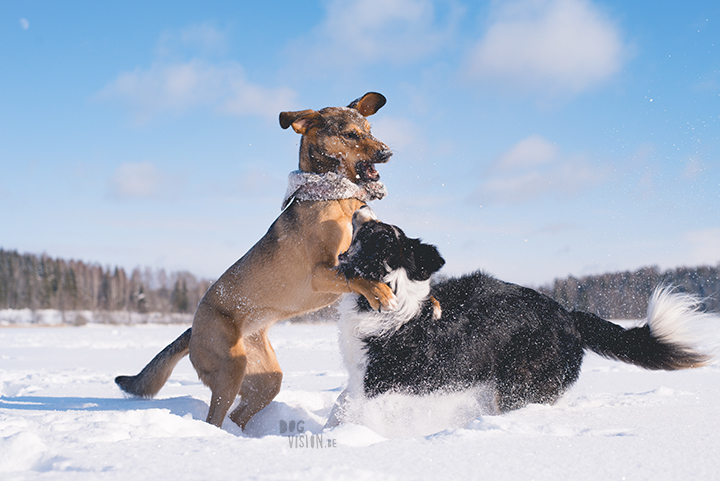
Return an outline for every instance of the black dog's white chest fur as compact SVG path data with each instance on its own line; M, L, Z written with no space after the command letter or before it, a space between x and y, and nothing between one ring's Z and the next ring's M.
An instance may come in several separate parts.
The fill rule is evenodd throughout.
M399 304L396 310L385 312L373 311L364 297L347 295L341 306L340 346L349 375L348 387L339 400L329 423L339 423L344 404L351 397L371 398L389 392L419 395L490 387L494 407L500 413L532 403L552 403L577 380L586 348L607 357L635 364L645 368L672 370L699 366L709 360L681 335L685 327L706 315L697 311L697 299L665 288L658 288L651 298L646 325L628 330L589 313L567 310L551 299L531 289L503 282L478 272L430 285L430 277L445 263L435 247L407 237L399 228L378 221L360 210L353 221L354 233L351 248L340 256L338 270L347 277L356 275L385 282L393 289Z
M354 393L364 393L363 385L368 365L368 342L372 339L379 339L393 334L407 322L417 317L427 307L430 290L430 281L410 281L404 269L398 269L387 276L385 281L394 291L399 301L398 307L392 311L377 311L370 309L364 297L352 294L345 296L340 306L341 317L339 322L340 344L344 362L349 371L349 382L348 389ZM431 316L436 314L432 311Z

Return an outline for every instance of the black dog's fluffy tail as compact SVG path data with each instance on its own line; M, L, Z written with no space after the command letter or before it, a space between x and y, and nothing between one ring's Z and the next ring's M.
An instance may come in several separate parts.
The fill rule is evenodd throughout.
M576 311L572 313L576 327L581 335L584 347L605 357L631 363L647 369L660 370L674 370L700 367L711 361L712 357L699 351L696 342L691 335L692 327L710 316L699 311L699 300L691 295L674 292L671 287L657 287L650 300L645 325L627 329L588 313Z
M156 355L140 373L135 376L118 376L115 380L116 384L125 392L140 397L152 397L156 395L165 383L179 360L189 353L189 348L191 333L191 328L189 328L173 342Z

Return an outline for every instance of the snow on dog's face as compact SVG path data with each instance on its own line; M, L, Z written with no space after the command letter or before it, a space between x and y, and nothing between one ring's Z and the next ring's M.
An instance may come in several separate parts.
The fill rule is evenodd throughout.
M339 271L348 278L359 276L365 279L383 281L391 273L399 269L404 269L409 279L415 281L426 281L446 263L435 246L423 243L418 239L408 238L400 228L380 222L373 214L369 214L365 209L360 209L353 215L353 224L354 230L352 243L348 250L339 256Z

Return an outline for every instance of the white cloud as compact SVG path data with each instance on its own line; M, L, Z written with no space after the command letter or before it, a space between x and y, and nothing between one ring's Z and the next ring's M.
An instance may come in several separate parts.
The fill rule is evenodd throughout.
M162 192L166 190L166 186L164 183L164 177L154 164L147 162L140 163L128 162L120 165L109 180L109 185L110 195L114 198L122 200L140 198L156 198L160 196Z
M418 135L419 130L417 126L411 121L405 118L385 116L381 116L373 120L372 127L373 135L380 139L390 147L394 151L406 151L419 144L425 145L424 139Z
M513 204L520 203L552 194L567 196L575 195L582 189L597 183L606 177L606 172L594 166L583 155L564 155L556 145L537 135L533 135L519 142L495 160L485 174L485 179L472 195L471 200L483 204Z
M293 53L301 50L304 65L310 63L313 69L325 70L340 65L347 67L387 61L399 63L413 62L435 52L450 41L461 14L461 9L451 2L434 2L430 0L332 0L328 3L326 18L314 31L309 39L298 39L292 46Z
M494 13L494 20L470 55L468 69L472 78L498 81L525 90L547 92L554 94L568 91L578 93L599 84L618 72L627 58L629 49L623 42L619 28L604 12L587 0L520 0L501 4Z
M187 60L176 60L185 50L195 48L205 56L208 52L221 52L225 44L224 36L211 27L205 25L197 27L190 27L178 33L164 34L159 43L158 57L149 68L138 67L133 71L123 72L95 95L98 100L116 101L131 111L137 123L144 123L159 115L168 113L178 115L197 108L209 108L219 113L242 116L246 115L266 117L273 120L281 110L287 110L294 102L295 92L288 88L270 88L254 84L247 80L244 70L236 61L213 62L200 55Z
M526 167L531 167L547 163L557 158L558 154L558 150L557 146L538 135L533 135L519 142L497 160L496 165L497 169L502 170L511 170Z
M29 23L27 19L23 18L22 17L19 21L20 25L23 30L28 30L29 28Z
M251 83L246 80L242 67L234 61L216 64L197 59L182 63L169 63L157 62L148 69L138 69L120 74L117 79L107 85L98 93L97 97L104 100L119 100L133 112L137 121L143 123L162 113L182 114L194 108L209 107L220 113L235 115L254 115L274 119L281 110L285 110L294 103L295 92L287 88L266 88Z
M691 231L685 234L685 238L690 246L690 258L692 263L699 264L714 264L720 262L720 251L717 246L720 246L720 227L718 228L710 228L701 230Z
M189 26L180 30L169 30L163 33L159 39L156 51L159 56L166 57L171 57L180 54L195 56L204 56L221 55L226 54L229 48L227 37L224 32L220 31L213 26L207 23Z

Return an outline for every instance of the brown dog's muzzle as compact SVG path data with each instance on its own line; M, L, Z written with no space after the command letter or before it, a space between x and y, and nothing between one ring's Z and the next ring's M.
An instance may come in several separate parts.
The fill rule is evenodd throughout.
M373 163L386 163L390 158L393 154L391 150L387 148L376 153L376 159Z
M371 160L358 162L355 166L356 171L361 181L377 181L380 179L380 175L374 167L374 164L379 163L386 163L392 155L392 151L388 148L376 152Z

